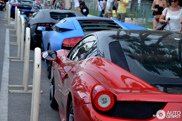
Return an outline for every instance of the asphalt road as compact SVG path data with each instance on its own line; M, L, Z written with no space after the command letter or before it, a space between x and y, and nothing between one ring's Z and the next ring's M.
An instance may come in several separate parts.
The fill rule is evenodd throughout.
M11 88L7 86L12 85L22 85L23 79L23 72L24 62L14 62L7 58L7 56L12 57L16 57L17 55L17 46L15 45L9 45L9 42L16 42L18 38L14 37L10 37L9 35L9 39L7 42L7 32L8 30L10 35L15 35L15 31L9 31L9 29L14 29L13 25L10 27L4 26L4 24L8 24L7 20L3 20L3 19L5 15L5 11L0 11L0 80L0 121L29 121L30 119L31 103L32 94L30 93L29 94L23 93L9 93L9 90L23 90L23 88ZM41 89L43 92L41 95L41 104L39 114L39 121L60 121L60 118L59 113L57 110L53 110L49 105L49 81L46 75L46 69L44 64L42 60L41 67ZM30 62L29 77L29 85L32 85L33 77L33 62ZM30 52L30 60L34 60L34 52L32 49ZM14 20L11 20L11 24L14 25ZM33 88L29 88L30 92L32 89Z

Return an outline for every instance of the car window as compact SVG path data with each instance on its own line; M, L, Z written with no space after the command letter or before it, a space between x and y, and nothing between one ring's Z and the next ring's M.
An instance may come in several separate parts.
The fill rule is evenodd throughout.
M95 56L97 54L95 53L97 46L97 44L95 36L88 36L88 37L84 39L77 44L76 45L70 52L68 55L68 58L71 60L75 61L79 61L89 57Z
M19 3L26 4L33 4L33 1L19 1Z
M67 21L66 19L63 19L60 21L52 27L53 31L59 31L59 27L56 27L57 24L63 23Z
M59 21L60 20L64 18L71 17L75 17L76 15L72 13L62 13L54 12L50 12L50 16L51 18Z
M30 18L34 18L38 13L39 12L35 12L30 16L28 17Z

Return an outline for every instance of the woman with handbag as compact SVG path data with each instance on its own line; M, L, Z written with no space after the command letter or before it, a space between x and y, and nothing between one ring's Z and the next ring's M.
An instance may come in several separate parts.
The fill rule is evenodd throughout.
M154 0L152 5L151 9L153 12L152 19L153 17L153 28L155 31L158 24L159 20L159 19L161 15L163 10L165 9L167 5L166 4L166 0Z
M96 8L96 12L98 8L99 13L99 17L103 17L104 10L104 6L105 0L98 0L97 3Z
M180 19L182 15L182 10L179 5L179 2L181 1L177 0L168 0L168 4L171 6L169 8L165 8L163 11L161 16L159 20L161 24L162 23L167 23L167 24L164 28L164 30L168 30L173 31L181 32L181 26L182 28L180 21ZM169 20L170 18L170 22Z

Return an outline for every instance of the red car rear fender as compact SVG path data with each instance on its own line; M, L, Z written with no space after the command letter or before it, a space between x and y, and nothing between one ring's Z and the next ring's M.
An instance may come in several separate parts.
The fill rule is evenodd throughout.
M98 84L96 80L88 74L87 73L83 71L79 71L74 77L73 81L71 87L72 85L72 95L73 93L72 97L74 98L74 106L78 106L83 104L87 104L92 102L91 99L92 90L95 85Z

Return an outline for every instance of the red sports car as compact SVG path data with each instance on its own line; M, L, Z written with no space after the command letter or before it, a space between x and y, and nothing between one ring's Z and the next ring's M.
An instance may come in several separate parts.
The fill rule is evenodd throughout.
M53 76L51 80L50 97L50 104L52 108L58 108L59 110L62 121L68 120L71 121L87 121L91 120L104 121L156 121L163 119L162 121L182 121L181 114L182 110L182 38L181 33L177 33L166 31L127 30L110 30L106 31L99 31L86 36L73 47L70 51L62 49L57 51L50 50L42 53L42 57L47 60L53 61Z

